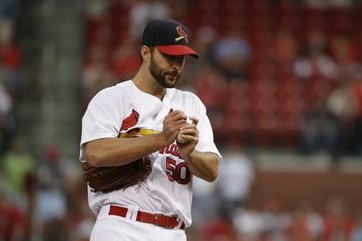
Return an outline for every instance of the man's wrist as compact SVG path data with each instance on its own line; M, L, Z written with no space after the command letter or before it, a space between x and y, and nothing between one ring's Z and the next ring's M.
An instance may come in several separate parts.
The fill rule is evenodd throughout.
M182 159L187 162L191 161L189 160L192 159L192 155L194 152L193 150L190 154L183 156L181 155L183 154L180 154Z
M169 144L168 143L165 137L162 133L158 133L154 135L153 134L154 140L154 142L161 148L165 147Z

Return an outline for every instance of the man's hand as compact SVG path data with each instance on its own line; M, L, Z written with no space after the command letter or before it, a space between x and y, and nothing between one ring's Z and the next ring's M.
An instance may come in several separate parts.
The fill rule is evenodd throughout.
M187 116L181 111L179 110L174 110L176 111L171 110L169 114L165 117L163 124L163 129L161 133L165 141L166 145L170 145L171 144L175 141L178 134L181 129L186 123Z
M180 155L184 160L188 159L190 155L194 150L199 140L199 134L198 130L196 126L199 120L195 117L189 117L192 122L191 124L187 123L183 125L180 129L179 133L178 133L176 142L179 148Z
M217 154L209 152L198 152L195 148L199 140L199 132L197 128L198 119L194 117L190 117L191 123L187 123L181 127L179 134L178 133L176 142L178 146L180 157L186 161L188 167L192 174L207 181L212 182L217 178L218 174L218 167L219 157Z

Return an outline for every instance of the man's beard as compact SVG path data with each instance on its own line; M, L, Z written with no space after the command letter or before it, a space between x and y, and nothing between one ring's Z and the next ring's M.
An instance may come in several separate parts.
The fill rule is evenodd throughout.
M179 78L180 78L180 74L176 72L178 71L177 70L169 72L165 72L163 73L161 69L155 62L153 58L153 56L151 56L150 66L149 69L151 74L156 81L164 88L171 88L175 87L176 83L177 83ZM166 79L166 75L172 75L172 76L177 79L173 82L167 81Z

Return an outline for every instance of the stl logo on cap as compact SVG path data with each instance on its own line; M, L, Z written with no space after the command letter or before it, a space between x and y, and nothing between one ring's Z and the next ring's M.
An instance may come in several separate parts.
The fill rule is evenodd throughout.
M180 25L176 27L176 30L177 32L180 36L176 38L175 37L175 41L178 41L182 39L185 39L186 43L188 43L188 37L187 35Z

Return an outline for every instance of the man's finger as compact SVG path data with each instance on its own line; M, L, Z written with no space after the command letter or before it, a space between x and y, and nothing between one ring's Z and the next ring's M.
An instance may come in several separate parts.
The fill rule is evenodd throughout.
M172 112L168 114L169 119L171 120L184 119L185 119L186 121L187 117L182 111L179 111L175 110L177 111L172 111Z
M198 138L197 136L189 135L182 135L181 133L181 138L186 142L198 142Z
M199 121L199 119L193 116L190 116L189 118L195 126L196 125L197 125Z
M190 129L197 129L195 124L185 124L181 129L181 130Z
M199 132L195 129L191 129L192 128L188 129L184 129L179 132L183 135L191 135L196 136L198 133Z

